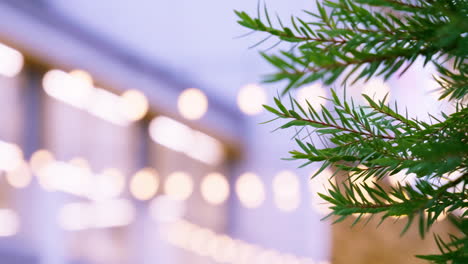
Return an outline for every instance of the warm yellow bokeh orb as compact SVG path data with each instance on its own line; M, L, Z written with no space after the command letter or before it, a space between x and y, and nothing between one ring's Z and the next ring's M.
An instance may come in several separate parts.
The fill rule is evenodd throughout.
M201 193L204 200L211 204L218 205L223 203L228 198L229 194L229 184L225 177L219 173L210 173L204 177L201 183Z
M238 179L236 183L236 192L240 201L245 207L250 208L256 208L260 206L264 202L265 198L265 192L263 183L257 175L253 173L248 172L241 175Z
M263 106L267 101L267 96L264 88L256 84L249 84L244 86L239 90L237 98L237 103L242 112L248 115L253 115L261 113L263 110Z
M32 177L30 169L28 165L25 161L22 161L21 164L14 169L10 171L6 174L6 179L8 183L12 186L16 188L23 188L27 187L30 183L32 179Z
M208 108L208 100L205 94L201 90L194 88L188 88L179 95L177 105L178 105L178 109L181 115L185 118L191 120L196 120L201 118L207 112Z
M121 100L122 108L122 115L126 118L131 121L136 121L141 119L145 116L148 111L149 107L148 101L145 95L141 92L137 90L127 90L120 96Z
M68 74L74 78L75 82L80 83L80 85L87 86L93 86L93 79L90 73L86 71L78 69L74 70L73 70Z
M300 201L300 197L299 182L296 175L290 171L281 171L274 177L273 181L273 185L274 201L279 210L286 211L292 211L296 209L299 205Z
M165 182L164 186L164 190L167 195L172 198L178 200L185 200L189 198L193 191L193 182L191 176L184 172L174 172L168 176Z
M52 153L46 150L42 149L33 153L30 159L30 165L31 169L34 173L39 174L41 170L51 163L54 162L55 159Z
M138 200L148 200L152 198L156 193L158 189L159 185L159 181L157 172L151 168L144 168L136 173L131 180L129 186L131 194Z

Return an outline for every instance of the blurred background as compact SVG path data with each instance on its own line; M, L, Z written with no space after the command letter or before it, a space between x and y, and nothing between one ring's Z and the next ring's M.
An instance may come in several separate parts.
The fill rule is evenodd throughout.
M299 163L282 160L295 145L292 140L294 130L271 133L279 124L258 125L273 117L263 111L261 105L270 103L281 87L261 85L261 76L272 70L257 52L276 44L270 39L258 47L249 49L265 37L258 35L241 36L249 32L237 24L233 9L256 13L257 1L231 1L79 0L0 0L0 179L0 263L7 264L243 263L323 264L336 263L419 263L411 255L436 251L433 241L420 241L415 230L399 238L404 221L387 222L377 230L374 224L349 228L350 223L331 225L333 219L321 221L328 213L327 206L315 193L324 189L331 171L326 171L312 181L308 180L319 165L298 169ZM450 111L451 106L439 103L430 87L437 88L429 79L433 70L423 69L420 63L403 77L385 82L378 79L350 90L355 96L365 91L379 97L388 92L412 113L425 120L427 110ZM304 0L288 1L270 0L268 6L286 20L292 14L302 15L301 9L314 10L314 3ZM321 96L327 96L329 87L314 84L300 89L294 94L302 103L306 98L316 105L328 103ZM440 229L448 229L442 218ZM280 44L272 50L289 47Z

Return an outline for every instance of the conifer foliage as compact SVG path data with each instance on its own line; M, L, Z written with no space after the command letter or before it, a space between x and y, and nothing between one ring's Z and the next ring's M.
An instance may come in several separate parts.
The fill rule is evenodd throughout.
M303 161L303 167L315 162L323 163L316 175L330 166L337 171L349 172L349 177L343 184L332 184L328 192L319 195L331 204L332 213L339 222L352 215L359 215L354 223L359 222L364 214L378 215L383 221L392 216L398 217L405 216L408 222L402 233L414 223L418 225L421 238L430 233L430 228L441 214L447 214L452 222L460 231L456 234L433 235L442 253L438 255L417 256L435 263L468 263L468 111L466 104L468 89L468 0L326 0L317 2L315 11L305 11L301 16L307 19L292 16L287 23L271 15L266 7L259 7L256 16L236 11L241 25L256 32L263 32L267 39L273 37L278 39L278 43L289 42L292 48L282 51L264 52L260 54L277 70L264 79L270 83L286 83L282 95L274 99L275 105L264 107L276 117L272 120L281 121L280 129L295 129L295 150L290 151L290 159ZM363 93L367 105L358 105L351 99L331 89L330 107L301 106L294 98L284 99L284 95L291 90L316 81L329 85L349 85L378 76L388 80L391 76L404 74L416 60L423 60L425 64L434 64L438 71L436 80L440 87L440 100L449 100L457 110L451 114L441 113L425 122L411 116L396 103L388 104L386 98L377 101ZM398 173L414 174L418 177L415 184L401 183L395 187L384 186L384 181ZM324 147L317 147L308 137L312 132L327 142Z

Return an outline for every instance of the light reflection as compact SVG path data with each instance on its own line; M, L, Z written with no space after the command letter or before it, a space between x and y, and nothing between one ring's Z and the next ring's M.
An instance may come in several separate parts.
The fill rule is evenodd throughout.
M201 183L201 193L203 198L209 203L214 205L218 205L223 203L228 198L229 194L229 184L225 177L219 173L210 173L204 177Z
M245 207L250 208L257 208L262 204L265 199L265 193L264 186L262 182L258 176L252 173L248 172L241 175L238 179L236 183L236 192L240 201Z
M132 178L129 185L130 191L135 198L139 200L148 200L152 198L156 193L158 189L159 185L159 180L157 172L151 168L144 168L136 173Z
M273 185L274 201L276 205L280 210L285 211L292 211L296 209L299 205L300 201L299 182L296 175L290 171L281 171L274 177L273 181Z
M43 150L38 150L32 154L31 158L30 159L30 165L31 169L34 173L39 174L41 170L51 163L55 160L53 154L50 152L46 150L42 149Z
M167 177L164 186L164 190L167 195L172 198L178 200L185 200L189 198L193 191L193 182L191 177L187 173L178 171L179 172L174 172Z
M249 84L242 87L239 91L237 98L237 103L239 107L245 114L250 115L260 114L263 110L263 106L267 101L267 96L265 90L260 86L256 84Z
M205 94L201 90L194 88L190 88L183 91L179 96L177 104L180 114L185 118L191 120L196 120L201 118L207 112L208 106L208 100Z
M0 75L2 75L8 77L14 77L18 74L19 74L23 67L24 63L24 58L22 54L18 51L12 48L1 43L0 44Z
M7 237L15 235L19 230L20 225L19 218L15 211L8 209L0 209L0 237Z

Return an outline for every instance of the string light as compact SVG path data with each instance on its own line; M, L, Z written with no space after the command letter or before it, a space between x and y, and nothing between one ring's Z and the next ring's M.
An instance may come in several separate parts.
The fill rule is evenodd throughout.
M187 173L178 171L174 172L168 176L165 182L164 189L165 193L170 197L176 200L185 200L189 198L193 191L193 182L191 177Z
M250 115L260 114L263 110L263 106L267 101L267 96L265 90L260 86L256 84L247 84L240 89L237 98L237 103L239 107L245 114Z
M292 211L296 209L299 205L300 201L299 184L297 177L293 172L289 171L281 171L274 177L273 181L273 185L274 201L276 205L280 210L285 211Z
M204 116L207 111L208 107L208 100L205 94L201 90L194 88L188 88L182 92L179 96L177 104L180 114L185 118L191 120L195 120L199 119Z
M152 139L155 142L171 149L175 151L183 153L192 158L211 165L217 165L224 159L224 150L220 141L210 136L199 131L197 131L173 119L163 116L158 116L151 121L149 127L149 132Z
M252 173L248 172L241 175L238 179L236 183L236 192L238 196L240 201L245 207L250 208L257 208L262 204L265 199L265 192L264 187L262 182L257 175Z
M25 161L22 161L21 164L14 169L8 172L7 171L6 178L7 182L12 186L16 188L23 188L27 187L30 183L32 179L32 177L30 169L28 165Z
M23 153L22 151L17 145L2 141L0 141L0 170L8 171L12 171L13 170L21 164L23 160Z
M159 181L157 173L154 169L150 168L144 168L136 173L132 178L129 185L130 191L135 198L139 200L148 200L152 198L156 193L158 189L159 185Z
M24 58L22 54L18 51L17 50L5 45L1 43L0 44L0 75L2 75L6 77L14 77L21 72L22 69L24 64Z
M135 121L142 119L146 114L149 108L149 104L147 99L145 95L141 92L137 90L128 90L120 96L121 100L122 111L122 115L126 117L128 120Z
M179 220L170 224L166 229L165 237L168 242L173 245L201 256L205 256L210 258L217 262L235 264L240 263L244 264L251 263L271 264L269 263L294 264L308 264L315 263L311 258L300 258L291 254L282 253L271 249L267 249L239 240L234 239L226 235L221 234L217 234L210 230L199 226L185 220Z
M203 198L210 204L217 205L221 204L226 201L229 195L229 184L225 177L219 173L210 173L204 177L201 183L201 193Z

